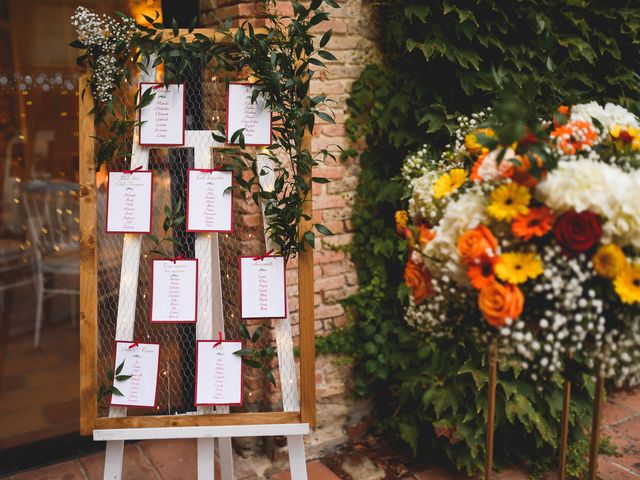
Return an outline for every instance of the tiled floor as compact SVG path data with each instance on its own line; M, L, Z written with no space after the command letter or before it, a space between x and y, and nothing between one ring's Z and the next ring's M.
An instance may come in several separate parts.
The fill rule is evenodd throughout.
M640 480L640 388L632 392L614 394L605 407L605 431L619 448L622 457L600 457L600 476L602 480ZM158 480L179 480L196 478L196 444L194 440L176 440L172 441L149 441L126 445L123 480L153 479ZM95 454L74 460L19 474L9 478L13 480L45 480L52 479L77 480L101 479L105 454ZM465 477L441 467L434 467L423 471L408 473L401 478L409 480L461 480ZM333 472L320 459L311 461L307 465L309 480L340 480L339 476ZM240 458L235 458L236 480L252 480L260 478L247 467L247 462ZM526 474L516 469L496 473L495 480L527 480ZM289 480L290 476L288 470L270 475L270 480ZM352 480L370 480L385 478L379 475ZM557 478L552 472L547 478Z
M79 359L78 328L69 320L50 326L45 325L42 332L42 340L39 349L34 348L32 332L11 339L0 351L0 449L77 431L79 412Z

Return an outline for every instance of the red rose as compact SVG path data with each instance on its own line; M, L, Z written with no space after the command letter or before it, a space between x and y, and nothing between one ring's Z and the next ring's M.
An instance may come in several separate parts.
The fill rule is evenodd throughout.
M585 211L578 213L573 210L563 213L557 220L554 227L554 231L557 242L562 247L565 254L571 256L588 251L600 240L602 233L601 223L598 215L589 211Z

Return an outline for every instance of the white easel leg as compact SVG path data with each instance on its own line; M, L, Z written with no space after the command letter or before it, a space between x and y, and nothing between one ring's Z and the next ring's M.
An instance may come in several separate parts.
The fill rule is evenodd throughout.
M106 441L106 449L104 471L104 480L120 480L122 475L124 441L121 440Z
M233 450L232 452L232 439L229 437L222 437L218 438L219 458L221 470L221 480L234 480Z
M214 443L214 438L202 438L197 440L197 476L198 480L210 480L215 479L215 465L214 454L215 450Z
M307 480L307 474L304 444L302 435L287 436L290 470L292 480Z

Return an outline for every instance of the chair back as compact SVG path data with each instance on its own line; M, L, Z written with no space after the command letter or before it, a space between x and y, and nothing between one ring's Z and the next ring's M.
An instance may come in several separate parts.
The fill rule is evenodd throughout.
M24 185L22 191L22 200L28 237L32 243L37 257L41 255L45 256L79 249L79 220L78 185L70 182L54 181L56 182L33 181Z

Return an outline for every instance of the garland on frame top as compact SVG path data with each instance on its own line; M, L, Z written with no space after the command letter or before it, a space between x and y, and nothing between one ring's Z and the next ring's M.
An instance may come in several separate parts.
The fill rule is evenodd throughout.
M303 139L307 132L312 132L317 118L334 124L333 115L328 107L330 101L323 95L309 97L310 83L317 70L325 67L323 60L335 60L334 56L324 48L331 38L332 30L327 30L318 41L311 30L330 19L323 6L339 8L335 0L313 0L308 7L292 0L293 16L281 16L275 13L276 1L263 0L266 26L258 31L250 22L245 22L237 29L231 29L231 20L225 21L218 33L225 40L221 41L195 31L196 18L184 34L174 19L171 34L165 34L157 12L154 18L145 15L146 24L140 24L121 14L116 18L98 14L79 6L71 19L79 37L70 46L83 50L77 64L88 67L90 74L89 89L95 100L94 115L101 134L96 137L95 169L115 160L132 156L129 138L139 125L138 112L153 100L154 92L150 89L140 94L135 73L138 69L145 72L157 67L164 69L164 84L180 81L190 73L212 67L217 71L245 75L249 72L251 81L261 87L251 100L256 101L259 92L273 113L273 143L258 154L246 151L242 129L232 133L230 137L240 148L221 149L232 159L224 168L233 170L242 194L259 205L264 202L268 225L266 233L287 259L305 249L307 244L314 248L316 232L327 235L332 234L323 224L313 224L311 229L299 235L299 222L312 220L302 209L311 189L312 182L327 183L327 178L311 177L312 167L335 156L325 148L314 155L304 146ZM227 139L222 122L214 135L216 142ZM268 175L272 180L262 187L258 178Z

